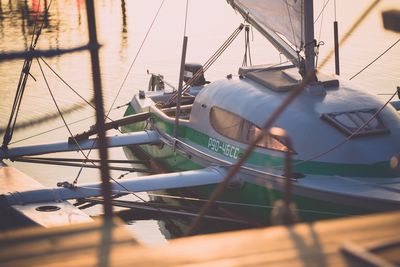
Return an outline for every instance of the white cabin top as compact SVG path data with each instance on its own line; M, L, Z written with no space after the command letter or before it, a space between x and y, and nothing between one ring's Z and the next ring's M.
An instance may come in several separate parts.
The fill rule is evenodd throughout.
M304 159L317 155L344 141L358 126L369 119L378 110L382 107L383 103L367 93L354 89L344 82L340 82L339 86L333 87L323 87L317 94L313 88L306 88L286 109L278 119L274 126L284 128L292 139L296 153L295 158ZM197 96L193 105L190 120L192 126L200 130L215 134L221 138L227 138L216 131L210 122L212 108L216 107L234 114L256 125L261 128L270 115L274 112L291 90L290 89L281 91L271 89L251 78L245 77L221 80L207 85ZM400 119L394 108L389 105L383 109L381 113L369 123L359 136L354 137L339 148L319 158L318 161L335 162L367 163L371 164L390 160L391 157L400 151L400 147L395 137L400 135Z

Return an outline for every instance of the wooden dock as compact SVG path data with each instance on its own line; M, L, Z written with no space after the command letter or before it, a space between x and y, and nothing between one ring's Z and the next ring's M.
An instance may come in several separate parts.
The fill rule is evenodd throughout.
M101 221L93 223L47 229L37 228L0 233L0 266L137 266L292 266L400 266L400 212L374 215L300 224L290 227L281 226L183 238L170 241L169 244L149 247L138 245L123 226L116 224L103 225ZM365 259L371 261L372 265L366 264Z
M18 224L28 224L32 225L36 224L45 227L51 227L79 223L89 222L93 221L90 217L67 201L62 201L42 203L36 203L30 204L24 203L22 199L20 199L20 204L7 207L3 207L0 200L0 229L13 228ZM17 196L16 192L18 192L29 190L41 189L46 188L34 179L13 167L7 166L0 161L0 195L4 194L13 193ZM42 208L49 208L54 210L47 210Z

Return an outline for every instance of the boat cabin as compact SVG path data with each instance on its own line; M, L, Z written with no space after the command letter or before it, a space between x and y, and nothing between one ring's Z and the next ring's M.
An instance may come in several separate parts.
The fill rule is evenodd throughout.
M375 164L386 162L388 166L391 157L399 151L400 147L395 139L400 129L400 124L396 110L390 106L386 107L378 115L374 115L384 104L369 95L351 88L345 83L339 83L333 79L327 79L314 86L307 87L286 109L273 126L285 129L293 141L294 146L292 150L295 159L304 160L323 153L343 142L347 144L338 147L326 154L318 157L318 161L352 164ZM195 96L190 95L184 96L182 100L180 124L190 127L215 139L244 149L247 145L253 141L256 135L262 128L265 122L299 82L290 75L291 68L286 67L269 70L242 70L242 74L238 77L231 77L208 84L202 84ZM135 104L143 111L153 106L156 113L162 112L172 124L175 119L176 106L161 108L160 103L167 100L171 95L161 92L156 93L145 98ZM288 148L283 140L274 137L266 136L257 146L256 151L283 158L282 152L287 152ZM367 125L361 130L357 129L365 123ZM152 99L147 105L146 98ZM266 76L268 83L262 81ZM351 139L346 141L350 135Z

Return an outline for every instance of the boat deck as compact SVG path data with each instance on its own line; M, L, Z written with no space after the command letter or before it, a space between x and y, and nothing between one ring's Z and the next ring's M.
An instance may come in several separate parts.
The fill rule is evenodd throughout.
M285 227L281 226L184 238L173 240L168 244L148 247L137 244L127 230L121 226L106 224L105 226L99 221L92 223L47 229L37 228L0 233L0 266L153 266L263 266L267 265L286 266L360 266L368 265L362 260L342 251L344 247L349 251L356 251L359 257L370 260L377 266L387 264L400 265L400 229L399 225L400 212L374 215L301 224L291 227Z

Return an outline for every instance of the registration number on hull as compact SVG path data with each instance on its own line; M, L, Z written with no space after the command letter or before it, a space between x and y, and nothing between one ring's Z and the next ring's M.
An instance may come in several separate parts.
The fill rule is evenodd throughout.
M229 144L227 144L217 139L213 138L210 137L208 140L208 148L211 150L226 156L234 159L238 159L239 155L239 148L233 145Z

